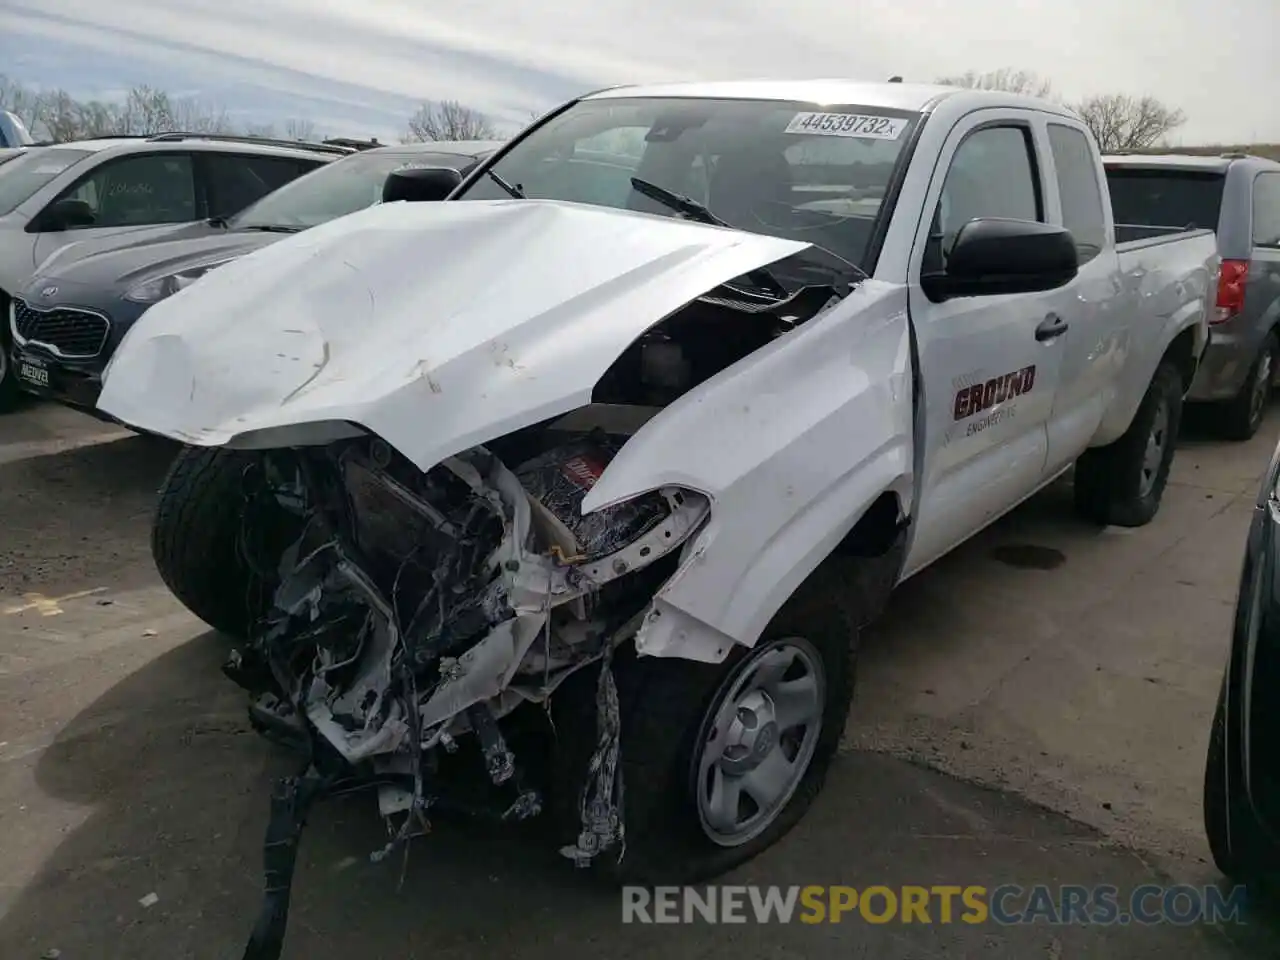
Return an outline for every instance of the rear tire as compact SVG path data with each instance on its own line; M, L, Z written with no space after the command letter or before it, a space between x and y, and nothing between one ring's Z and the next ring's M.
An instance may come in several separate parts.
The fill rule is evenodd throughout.
M843 590L821 570L807 581L776 615L754 649L736 648L722 665L637 655L631 643L617 651L613 664L619 700L625 850L619 862L616 849L603 852L592 864L604 880L619 884L689 884L715 877L753 858L779 840L798 823L818 795L842 735L852 696L857 644L856 621L838 602ZM802 678L807 664L817 663L822 697L813 715L814 738L809 740L808 727L789 745L798 747L793 759L808 756L807 766L796 765L789 789L779 790L772 809L771 818L762 815L754 827L714 839L698 791L708 781L697 773L722 754L707 754L715 720L742 716L739 684L763 675L769 667L786 661L792 648L804 654L791 664ZM561 840L575 841L581 828L579 799L596 732L595 690L600 669L592 666L571 677L552 699L557 737L554 754L551 810ZM755 743L766 753L770 744L788 740L766 724L748 728L761 732ZM734 727L718 726L722 734Z
M1077 514L1097 524L1136 527L1149 523L1158 512L1174 456L1183 407L1184 384L1177 366L1166 360L1158 368L1128 430L1112 444L1086 451L1075 464L1074 498Z
M246 502L245 475L256 459L252 453L215 448L184 447L178 454L162 484L152 528L151 545L154 562L167 588L195 615L220 632L239 639L249 638L256 623L268 612L276 580L257 571L272 568L280 556L264 549L262 559L251 564L242 548ZM255 539L255 543L287 544L289 515L281 507L278 528L259 532L267 536Z
M1240 442L1249 440L1255 435L1265 420L1272 391L1272 383L1276 373L1277 361L1280 357L1280 340L1273 330L1266 337L1238 395L1224 405L1219 422L1220 433L1226 439Z

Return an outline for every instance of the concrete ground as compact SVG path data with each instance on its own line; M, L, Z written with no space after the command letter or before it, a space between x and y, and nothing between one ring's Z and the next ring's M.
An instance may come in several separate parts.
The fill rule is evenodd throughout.
M770 884L933 885L1214 883L1201 832L1199 798L1209 717L1221 673L1248 510L1280 422L1277 411L1257 440L1241 446L1185 439L1160 517L1141 531L1092 530L1071 520L1067 487L1054 487L899 590L883 623L865 640L859 687L843 753L816 808L786 840L724 882ZM240 695L218 673L228 645L179 607L157 582L146 547L151 504L172 449L42 405L0 419L0 902L0 956L153 959L238 957L259 903L261 846L270 780L290 770L290 760L248 731ZM1081 927L893 924L623 926L618 896L591 887L529 834L449 824L413 846L399 891L400 863L372 865L366 855L386 840L370 798L356 797L322 806L304 838L285 957L464 957L877 958L1220 958L1272 956L1280 924L1254 912L1246 925Z

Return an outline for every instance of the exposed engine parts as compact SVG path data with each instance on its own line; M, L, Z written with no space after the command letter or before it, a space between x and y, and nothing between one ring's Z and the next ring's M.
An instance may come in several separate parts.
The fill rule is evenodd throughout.
M489 449L475 448L422 475L376 437L268 454L257 495L294 512L302 532L281 557L274 607L253 643L234 654L225 672L254 695L251 717L260 731L306 749L308 769L278 790L266 847L268 893L250 957L268 958L287 912L289 877L306 806L335 788L376 787L383 817L403 819L377 860L425 829L428 810L438 804L454 804L509 820L538 814L545 803L500 722L521 704L544 703L568 675L592 662L602 662L597 700L598 741L581 786L582 835L564 854L581 864L623 843L618 707L609 663L614 646L633 634L656 586L645 572L670 561L709 515L709 500L685 489L664 489L583 517L581 503L620 445L603 430L567 435L552 428L529 441L552 444L511 469ZM480 811L443 767L464 754L478 755L491 809Z
M619 696L613 668L613 651L639 629L661 584L676 570L684 547L709 516L711 502L702 494L678 487L660 488L584 516L581 504L628 438L664 407L721 371L816 316L845 294L829 264L797 262L825 279L782 297L735 285L720 286L667 317L633 344L598 382L591 403L557 420L537 424L448 459L423 473L377 436L339 441L324 446L265 451L253 478L247 478L246 543L255 517L287 510L299 530L275 564L275 600L255 639L229 662L225 672L253 694L252 721L264 734L305 749L307 768L276 791L264 854L268 891L248 957L265 960L278 956L298 835L309 804L336 789L376 788L391 840L371 856L379 861L427 830L430 809L448 805L510 821L538 815L546 802L535 774L536 754L518 744L520 708L541 703L550 721L550 698L567 677L591 663L600 665L592 695L596 730L572 779L580 830L560 852L583 867L603 853L625 851Z

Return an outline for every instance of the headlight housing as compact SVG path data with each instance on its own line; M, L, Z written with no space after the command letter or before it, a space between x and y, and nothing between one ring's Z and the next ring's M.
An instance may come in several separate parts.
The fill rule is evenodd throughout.
M124 299L137 303L150 305L158 302L189 286L209 271L230 261L235 258L224 259L187 268L180 271L143 281L130 288L124 295Z

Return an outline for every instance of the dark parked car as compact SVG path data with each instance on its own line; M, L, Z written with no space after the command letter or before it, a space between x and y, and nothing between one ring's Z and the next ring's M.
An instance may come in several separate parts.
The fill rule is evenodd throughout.
M464 176L501 144L485 141L414 144L365 150L295 180L218 225L195 224L160 237L83 256L63 265L47 266L13 298L9 321L13 342L12 365L23 390L93 412L101 386L102 374L112 354L133 323L153 304L192 283L208 271L277 240L380 202L390 173L409 168L446 168ZM400 189L412 190L412 181L398 180Z
M1186 401L1217 408L1212 419L1222 436L1244 441L1255 434L1264 419L1273 383L1280 372L1280 199L1280 164L1264 158L1235 154L1216 157L1174 155L1129 155L1104 157L1119 239L1138 239L1194 225L1215 230L1221 262L1209 343Z
M212 218L230 216L280 186L334 159L352 154L352 150L338 146L258 138L174 132L140 137L125 136L29 147L0 167L0 316L9 313L9 299L47 264L108 246L130 244ZM19 393L15 374L7 361L10 336L8 323L0 325L0 411L13 404Z
M1274 454L1253 511L1236 605L1228 663L1213 722L1207 759L1204 798L1205 827L1215 863L1224 874L1243 883L1280 878L1280 488L1280 446Z

